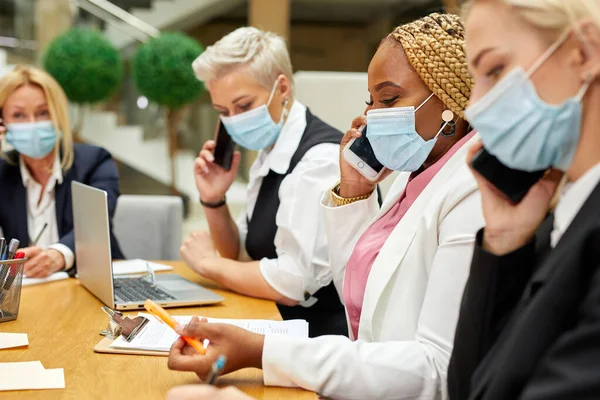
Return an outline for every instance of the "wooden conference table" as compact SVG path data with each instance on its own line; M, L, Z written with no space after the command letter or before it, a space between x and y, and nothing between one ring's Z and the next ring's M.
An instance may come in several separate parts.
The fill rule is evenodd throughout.
M93 348L103 338L98 332L106 327L109 318L100 310L101 303L74 279L70 279L42 285L23 288L19 315L17 320L0 324L0 332L28 333L30 347L11 350L0 350L0 362L41 361L45 368L64 368L66 388L58 390L22 391L0 392L2 400L22 399L164 399L168 390L177 385L200 383L198 377L193 373L174 372L167 369L167 357L104 354L94 353ZM175 266L174 271L220 294L226 300L220 304L212 306L171 309L172 315L198 315L223 318L249 318L282 320L274 302L250 298L220 290L213 284L200 278L179 262L162 262ZM218 385L234 385L254 398L273 400L316 399L316 394L298 389L264 387L262 381L262 371L255 369L247 369L220 377Z

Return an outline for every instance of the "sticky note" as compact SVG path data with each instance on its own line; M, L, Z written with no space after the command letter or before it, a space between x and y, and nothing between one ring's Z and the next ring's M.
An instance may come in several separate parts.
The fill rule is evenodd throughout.
M6 349L18 347L28 346L28 338L27 334L21 333L0 333L0 349Z

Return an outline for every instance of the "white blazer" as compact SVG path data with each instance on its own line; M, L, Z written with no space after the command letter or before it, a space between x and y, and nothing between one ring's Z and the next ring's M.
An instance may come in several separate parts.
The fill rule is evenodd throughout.
M446 399L446 376L464 285L468 276L475 234L484 225L480 195L474 178L465 162L466 152L476 139L472 138L451 157L414 202L383 246L372 267L366 286L357 340L333 336L301 340L280 336L266 336L263 353L264 384L282 386L299 386L335 399ZM362 233L396 203L404 190L409 174L401 173L391 188L380 211L375 193L367 200L335 208L327 191L322 201L326 223L334 281L341 294L347 260Z

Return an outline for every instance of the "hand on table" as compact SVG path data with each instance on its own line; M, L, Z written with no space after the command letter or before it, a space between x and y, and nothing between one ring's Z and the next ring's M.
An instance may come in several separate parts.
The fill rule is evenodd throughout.
M35 246L36 247L29 247L17 250L24 253L27 260L24 266L24 272L26 277L31 278L44 278L65 268L65 260L63 255L59 251L52 249L43 250L39 247Z
M557 170L553 170L532 187L520 203L515 204L508 200L505 196L480 174L472 169L481 193L483 213L486 223L484 232L483 243L484 248L494 254L499 255L507 254L523 246L529 242L548 213L550 203L556 191L562 177L563 173ZM484 146L478 142L469 149L467 160L469 166L475 154Z
M205 231L199 231L197 232L193 232L184 242L180 248L180 254L183 261L191 268L202 275L210 278L210 266L214 264L210 262L218 258L218 255L209 233Z
M351 165L346 160L343 155L343 152L350 140L360 138L363 134L358 130L361 126L366 125L366 115L361 115L353 120L351 128L346 133L342 139L340 146L340 170L341 174L340 185L340 196L347 198L358 197L373 192L377 184L390 175L393 171L386 169L379 179L375 182L370 181L366 178Z
M252 400L252 398L233 387L229 387L221 389L208 385L185 385L170 390L167 395L167 400Z
M204 318L201 322L198 317L194 317L187 326L177 328L177 333L183 336L192 337L202 341L208 339L210 343L207 348L206 355L200 355L181 338L176 341L171 348L168 360L168 366L171 370L195 372L203 381L211 371L212 365L220 355L224 355L227 359L223 374L251 367L262 368L262 354L264 342L264 336L249 331L232 325L207 323Z

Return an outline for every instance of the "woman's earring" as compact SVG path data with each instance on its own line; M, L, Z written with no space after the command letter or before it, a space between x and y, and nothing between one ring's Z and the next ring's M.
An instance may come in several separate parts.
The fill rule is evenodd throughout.
M283 106L283 113L282 117L284 121L286 120L289 113L288 107L289 99L290 98L286 98L284 101Z
M445 137L450 137L454 135L455 133L455 127L456 123L454 120L454 114L453 112L449 110L445 110L442 114L442 120L440 129L442 130L440 134ZM449 132L446 131L447 127L451 127Z

